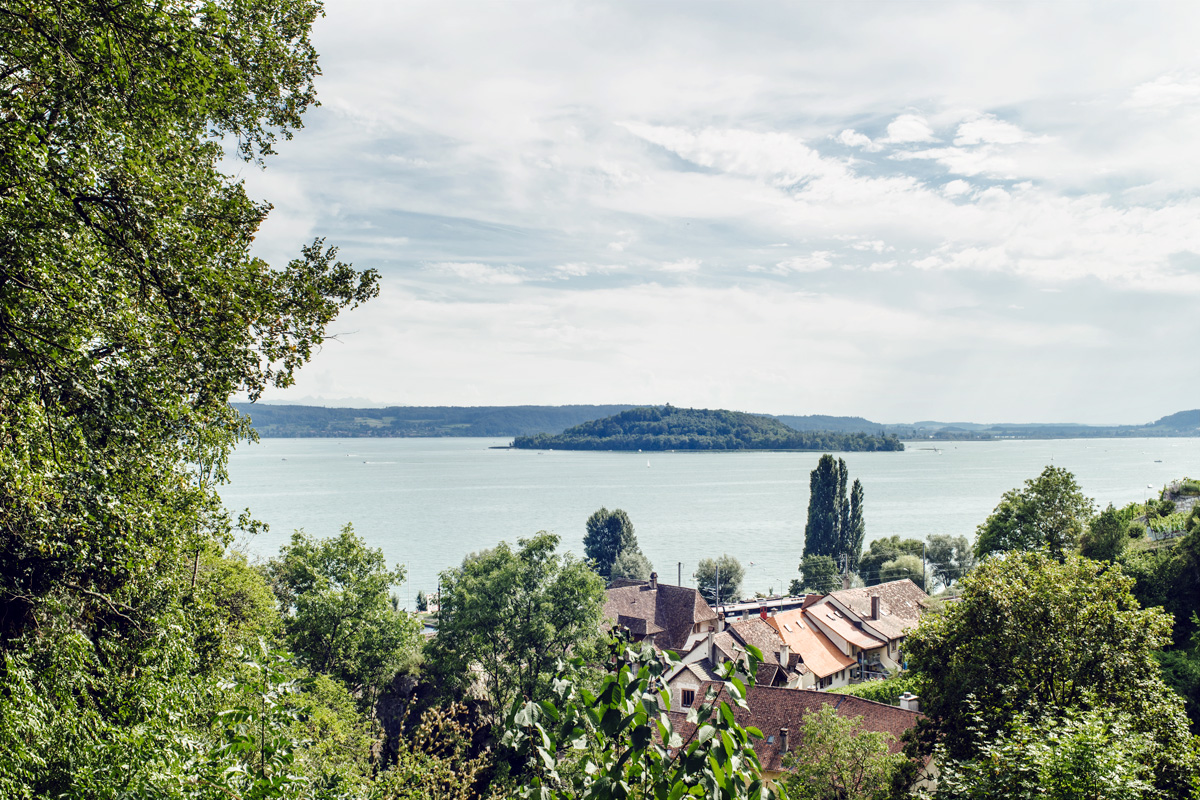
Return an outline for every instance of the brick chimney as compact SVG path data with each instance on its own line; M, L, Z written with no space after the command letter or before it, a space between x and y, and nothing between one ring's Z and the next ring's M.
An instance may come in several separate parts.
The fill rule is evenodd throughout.
M724 613L718 613L716 624L716 630L718 633L724 631L726 624L726 619Z
M781 727L779 735L780 742L779 745L779 751L781 755L787 753L789 749L789 729L786 727Z
M706 646L707 656L710 662L714 665L717 663L714 643L715 635L713 630L709 628L707 635Z
M878 595L872 595L870 598L870 619L875 620L880 619L880 599Z
M658 577L657 572L651 572L650 576L649 585L650 590L657 589L658 581Z
M759 610L760 618L764 620L768 619L768 610L766 606L762 605Z
M919 699L917 695L912 694L909 692L904 692L899 699L900 708L911 711L916 712L920 711Z

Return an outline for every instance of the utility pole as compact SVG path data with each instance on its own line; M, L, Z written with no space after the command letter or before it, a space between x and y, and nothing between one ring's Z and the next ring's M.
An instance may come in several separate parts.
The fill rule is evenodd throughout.
M683 586L682 581L682 561L677 562L678 566L678 574L677 585Z
M922 541L922 590L927 591L926 562L926 543Z
M720 594L719 567L719 561L716 566L715 578L716 584L716 588L714 601L714 605L718 606L718 612L719 614Z

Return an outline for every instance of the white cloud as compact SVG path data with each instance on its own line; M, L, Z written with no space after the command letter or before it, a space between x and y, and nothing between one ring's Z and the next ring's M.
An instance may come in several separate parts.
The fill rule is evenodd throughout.
M836 136L835 140L848 147L861 148L871 152L875 152L881 150L882 146L877 144L868 136L851 129L845 129Z
M961 123L953 143L958 146L984 144L1015 144L1028 141L1031 137L1017 126L989 114Z
M513 266L498 267L476 262L439 262L426 265L429 270L454 276L470 283L487 285L518 284L525 281L524 270Z
M672 273L690 273L698 271L702 265L702 261L692 258L684 258L658 264L657 267L660 271Z
M795 257L776 263L776 271L783 274L790 273L800 273L815 272L827 269L833 266L832 258L833 253L829 251L815 251L807 255Z
M957 197L971 192L973 188L970 183L961 179L954 179L942 185L941 189L942 193L949 197Z
M935 141L934 131L923 117L913 114L905 114L899 116L887 126L887 136L885 140L890 143L909 143Z
M1128 108L1143 110L1166 110L1200 101L1200 76L1163 75L1152 81L1141 84L1134 88L1124 105Z

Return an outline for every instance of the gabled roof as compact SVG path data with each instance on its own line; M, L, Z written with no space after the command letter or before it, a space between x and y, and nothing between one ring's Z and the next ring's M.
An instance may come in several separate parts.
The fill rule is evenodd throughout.
M794 609L776 615L765 621L783 640L799 658L802 663L818 678L824 678L857 663L855 659L845 655L825 634L804 618L806 611L802 609Z
M779 664L779 651L784 641L766 620L756 617L750 619L738 621L728 625L728 629L741 643L752 645L760 650L763 655L764 663Z
M896 753L902 749L901 736L922 717L919 713L852 696L818 691L756 685L748 689L746 697L747 708L731 707L739 725L757 727L766 738L754 742L753 747L764 770L783 772L780 729L789 728L789 750L797 750L801 745L802 725L805 715L831 704L842 717L863 717L862 731L889 733L893 738L889 743L889 752ZM673 714L674 726L686 742L695 728L683 719ZM701 704L705 697L703 685L697 693L693 706ZM719 699L729 702L728 695L722 687Z
M811 625L814 621L828 628L848 642L868 650L882 647L887 644L886 640L872 635L862 628L862 623L850 618L831 602L823 602L810 607L804 610L805 618Z
M853 611L868 625L893 640L901 638L916 626L924 609L928 607L929 596L909 578L871 586L837 591L828 596ZM880 614L878 619L871 619L871 597L880 597Z
M607 589L604 617L613 622L629 627L632 632L639 634L634 628L635 620L643 621L641 635L651 639L656 646L665 649L679 650L684 646L696 623L715 620L717 616L696 589L659 583L656 588L651 588L648 582Z

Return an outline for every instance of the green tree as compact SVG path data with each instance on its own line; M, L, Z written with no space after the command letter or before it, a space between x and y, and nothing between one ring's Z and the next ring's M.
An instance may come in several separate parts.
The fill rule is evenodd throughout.
M810 473L810 491L805 536L804 555L824 555L837 559L841 554L842 531L843 519L848 516L846 494L846 467L843 459L835 459L831 454L825 454L820 457L817 467Z
M884 563L880 569L880 582L887 582L905 579L911 580L924 591L926 587L926 570L922 559L913 555L903 554L894 559Z
M1123 553L1129 543L1128 526L1131 519L1110 505L1091 520L1086 531L1082 535L1080 541L1080 551L1083 556L1101 561L1114 561Z
M878 584L882 580L881 575L884 564L895 560L903 555L922 556L924 545L919 539L901 539L898 534L887 537L882 537L871 542L868 552L862 555L859 562L859 574L867 585Z
M651 562L638 550L626 550L619 554L613 564L610 575L611 579L623 578L642 581L649 580L653 568Z
M991 553L1018 550L1043 549L1060 559L1076 548L1078 541L1094 511L1094 503L1082 494L1073 474L1063 468L1047 466L1037 478L1027 480L1023 489L1014 489L1006 492L992 514L977 530L976 555L981 558Z
M1197 772L1180 699L1164 685L1153 652L1169 640L1170 618L1159 609L1142 609L1130 592L1133 582L1117 568L1069 554L1062 562L1040 551L1014 551L1001 558L987 559L961 580L961 600L923 618L904 643L909 667L918 676L925 718L919 725L925 746L939 738L949 757L960 761L980 757L979 742L993 739L1016 714L1025 714L1029 723L1036 726L1055 709L1063 711L1105 708L1132 718L1136 732L1151 735L1156 742L1155 783L1160 790L1179 792Z
M864 491L860 480L855 479L852 486L847 518L843 526L843 550L849 557L848 567L850 571L858 572L862 549L865 537L865 507Z
M503 541L497 547L467 556L460 567L442 572L440 630L428 649L430 666L445 693L460 697L473 682L479 680L487 700L487 711L493 723L498 723L516 697L537 701L548 696L558 660L569 658L575 651L588 651L598 637L604 596L603 582L585 563L568 554L556 554L559 536L541 531L530 539L520 539L516 550Z
M966 536L952 536L948 534L933 534L928 537L925 558L930 572L942 586L948 588L976 565L973 549Z
M698 563L695 575L698 590L710 604L729 603L737 600L741 593L741 585L744 578L744 569L736 557L724 554L718 558L702 558Z
M606 580L610 579L613 565L619 555L623 552L640 552L632 523L624 510L616 509L610 511L603 507L591 515L586 522L586 530L584 538L585 555L592 561L598 574Z
M903 753L889 753L890 743L895 738L889 733L862 730L863 718L842 716L832 705L822 705L820 709L804 716L796 747L784 759L784 764L790 771L784 782L788 797L794 800L886 800L891 797L893 780L906 771L909 761Z
M710 689L700 704L686 711L687 729L663 709L670 709L670 694L662 682L677 660L670 652L658 652L647 645L635 646L615 635L609 643L611 668L594 693L572 679L575 671L565 671L553 682L553 694L540 702L525 702L510 713L503 743L525 757L525 785L520 796L542 800L661 798L703 797L724 800L772 800L783 795L762 779L761 766L751 745L763 733L738 723L733 709L745 707L746 685L734 675L734 661L726 662L724 691L720 696ZM748 674L753 677L763 656L756 648L747 647Z
M336 538L316 539L298 530L277 558L268 563L268 571L285 617L287 641L295 652L304 657L314 671L333 675L359 693L367 708L402 668L412 665L419 651L419 625L411 614L391 609L390 589L404 580L404 567L388 570L382 550L367 547L348 524Z
M958 761L943 760L935 800L991 800L997 798L1064 800L1138 800L1162 797L1152 784L1156 744L1152 736L1137 730L1129 715L1102 706L1085 711L1052 709L1034 724L1022 713L993 738L978 741L976 758Z
M823 594L827 594L840 588L841 584L836 565L830 556L806 555L800 565L801 579L800 590Z

